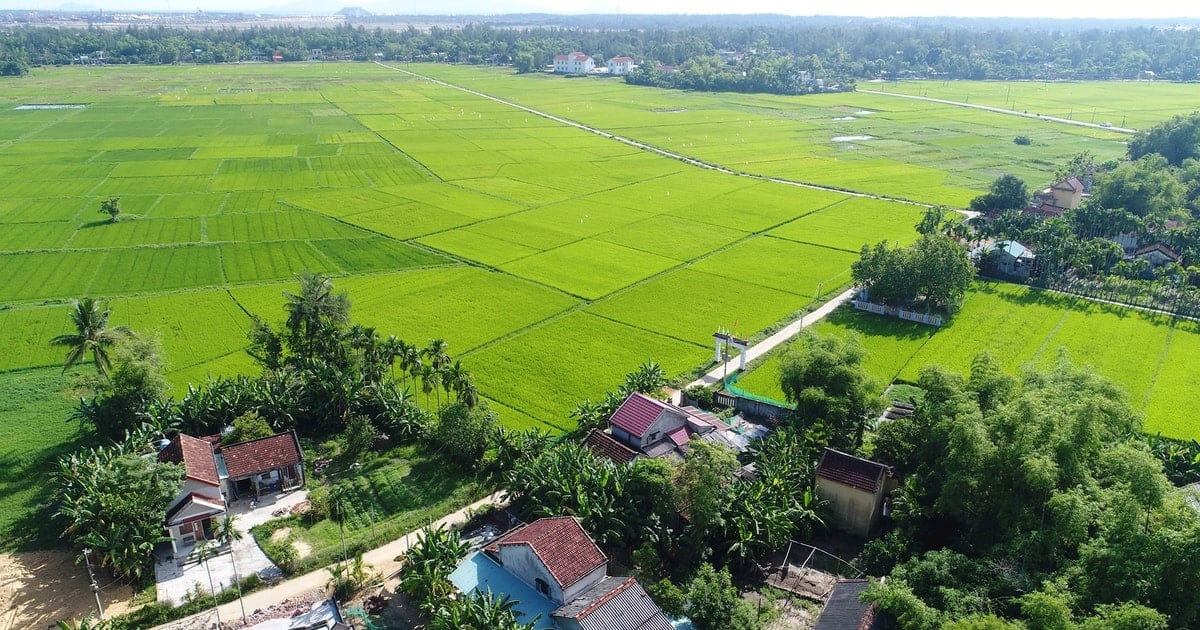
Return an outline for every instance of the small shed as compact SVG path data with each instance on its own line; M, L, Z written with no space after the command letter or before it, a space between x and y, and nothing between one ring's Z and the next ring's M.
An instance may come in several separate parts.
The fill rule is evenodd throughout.
M825 448L818 465L816 479L816 493L829 502L831 526L856 536L867 537L878 523L881 516L886 494L897 486L889 474L889 467L880 463L850 455L831 448Z

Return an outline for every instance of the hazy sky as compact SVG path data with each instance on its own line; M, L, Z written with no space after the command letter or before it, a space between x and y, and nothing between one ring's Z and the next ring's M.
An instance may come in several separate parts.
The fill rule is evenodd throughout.
M952 0L741 0L734 2L727 0L580 0L565 2L561 0L299 0L136 0L0 0L0 9L55 9L67 4L93 6L108 10L161 10L188 11L198 8L210 11L230 10L247 11L291 4L326 7L329 14L343 6L361 6L376 12L397 13L449 14L458 13L491 14L527 10L555 13L717 14L734 13L778 13L794 15L909 16L1151 18L1200 17L1200 3L1171 0L1147 0L1140 2L1126 2L1086 0L1059 0L1051 3L1044 0L974 1Z

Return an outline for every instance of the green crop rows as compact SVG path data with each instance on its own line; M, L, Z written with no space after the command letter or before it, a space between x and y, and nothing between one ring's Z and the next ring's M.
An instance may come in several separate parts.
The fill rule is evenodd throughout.
M1185 411L1200 379L1187 358L1200 349L1200 328L1195 324L1008 284L979 283L966 299L961 311L940 329L851 310L847 306L816 326L818 334L859 333L869 353L866 363L869 372L885 384L895 378L915 382L923 365L937 364L962 374L968 371L976 353L988 351L1013 374L1029 362L1047 368L1063 351L1075 363L1087 365L1125 385L1134 406L1146 415L1145 430L1179 438L1194 438L1198 429ZM778 363L770 358L738 382L741 387L754 393L778 398L782 395L777 385Z
M751 336L847 285L850 264L862 244L885 239L909 243L924 209L918 206L765 180L770 176L932 203L964 204L1008 168L1039 186L1068 155L1086 148L1104 160L1122 153L1122 135L889 96L850 94L792 97L666 92L607 82L512 76L508 71L439 65L412 69L756 177L700 168L462 91L371 64L279 64L192 67L182 79L178 68L41 68L0 92L0 169L0 368L0 383L21 368L56 365L62 353L45 342L68 328L66 300L86 294L111 299L115 322L161 337L176 390L214 375L253 369L244 350L251 312L277 322L294 273L306 269L331 273L350 294L356 320L416 343L444 337L510 426L571 427L568 413L583 397L599 397L642 361L657 359L671 375L687 373L710 359L710 334L723 326ZM1033 339L1003 346L1029 357L1048 357L1046 344L1067 343L1105 370L1141 370L1143 377L1125 379L1153 419L1176 413L1184 404L1170 397L1195 379L1172 368L1195 345L1189 332L1164 327L1154 359L1113 358L1100 346L1032 304L1002 316L995 307L972 310L986 331L1015 320ZM965 356L976 339L951 342L953 325L937 335L906 328L873 341L872 370L909 377L907 365L942 355ZM29 102L88 102L84 110L14 110ZM112 224L97 208L109 196L121 197L122 220ZM1010 142L1021 132L1036 139L1030 148ZM1139 353L1146 344L1127 342L1119 352ZM1116 326L1100 312L1087 321Z

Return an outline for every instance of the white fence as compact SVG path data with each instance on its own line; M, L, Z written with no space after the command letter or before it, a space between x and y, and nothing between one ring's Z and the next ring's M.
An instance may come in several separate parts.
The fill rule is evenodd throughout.
M940 327L943 319L941 315L921 313L896 307L892 307L861 300L854 300L853 304L856 309L865 311L881 315L889 316L933 326Z

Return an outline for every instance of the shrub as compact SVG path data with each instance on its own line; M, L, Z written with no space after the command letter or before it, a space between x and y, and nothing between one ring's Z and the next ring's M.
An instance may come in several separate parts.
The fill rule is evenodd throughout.
M1029 136L1023 135L1019 135L1014 138L1013 142L1018 145L1027 146L1032 144L1032 140Z

